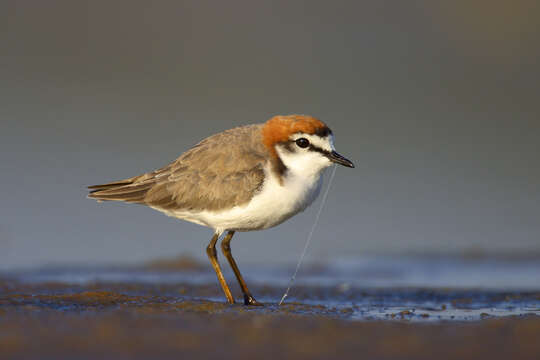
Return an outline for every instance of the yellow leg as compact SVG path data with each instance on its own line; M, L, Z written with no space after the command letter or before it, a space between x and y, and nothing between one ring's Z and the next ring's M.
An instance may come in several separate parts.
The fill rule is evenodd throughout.
M247 305L262 306L263 304L256 301L250 292L247 286L231 253L230 242L235 232L233 231L229 231L221 243L222 252L226 257L229 263L235 274L239 284L242 290L244 298L244 304Z
M221 285L229 303L234 304L235 302L231 292L222 273L217 257L217 252L215 246L217 241L220 235L216 233L212 238L209 244L206 249L207 254L214 269L217 275L219 281Z

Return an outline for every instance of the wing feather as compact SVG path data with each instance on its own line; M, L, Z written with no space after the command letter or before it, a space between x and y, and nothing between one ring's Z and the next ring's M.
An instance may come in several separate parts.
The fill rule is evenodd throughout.
M262 143L261 125L249 125L220 133L203 140L170 164L153 172L127 179L89 187L92 190L88 197L100 200L110 200L140 203L166 210L218 210L244 204L260 189L264 180L264 168L269 158L269 154Z

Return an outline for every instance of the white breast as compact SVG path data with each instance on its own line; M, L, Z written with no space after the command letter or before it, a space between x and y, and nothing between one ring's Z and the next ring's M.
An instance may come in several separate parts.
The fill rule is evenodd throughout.
M278 225L304 209L312 203L320 193L322 182L322 175L325 169L332 164L325 155L315 151L288 151L276 146L276 151L286 168L282 183L275 173L271 170L269 161L265 170L265 180L261 190L246 204L221 211L202 211L198 212L176 211L165 211L166 214L212 228L221 233L226 230L247 231L265 229ZM320 147L329 151L333 150L332 136L322 139L315 136L302 134L297 136L304 136Z
M250 202L242 206L237 206L227 210L216 212L205 211L194 213L180 211L167 214L175 217L213 228L219 233L226 230L247 231L265 229L278 225L304 209L312 203L320 193L323 170L305 175L288 170L281 185L276 175L269 169L265 169L265 181L261 190L254 196Z

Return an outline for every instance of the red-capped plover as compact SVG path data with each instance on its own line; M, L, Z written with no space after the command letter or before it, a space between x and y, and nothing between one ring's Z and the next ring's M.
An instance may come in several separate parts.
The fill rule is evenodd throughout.
M223 233L227 232L221 243L222 250L235 274L243 293L245 305L259 305L250 292L231 253L230 242L235 232L266 229L278 225L303 210L313 202L320 193L323 170L334 163L353 168L353 163L335 151L332 132L322 121L307 115L274 116L265 123L238 127L208 137L181 155L173 162L157 170L123 180L88 187L91 191L88 197L99 200L144 204L168 215L212 228L214 232L206 251L229 303L234 303L234 298L226 282L217 259L216 243Z

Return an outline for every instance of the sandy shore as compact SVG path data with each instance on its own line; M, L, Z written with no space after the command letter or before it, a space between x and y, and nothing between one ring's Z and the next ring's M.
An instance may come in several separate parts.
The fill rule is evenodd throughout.
M346 358L387 359L540 359L540 316L528 314L496 318L486 315L475 321L415 321L431 317L435 311L445 312L447 306L431 310L417 309L390 312L387 320L365 319L355 322L353 314L366 305L346 306L330 306L323 298L344 298L335 289L313 288L297 288L294 301L282 306L271 303L262 308L224 304L217 284L183 284L154 285L131 283L96 283L81 285L54 283L27 284L4 278L0 283L0 357L8 359L97 359L213 358L294 359ZM345 296L367 298L370 304L384 310L389 298L394 297L405 305L415 298L443 299L451 308L473 309L476 301L540 301L540 293L484 295L446 291L396 289L392 291L350 292ZM278 298L282 290L266 286L256 286L254 292L267 299Z

